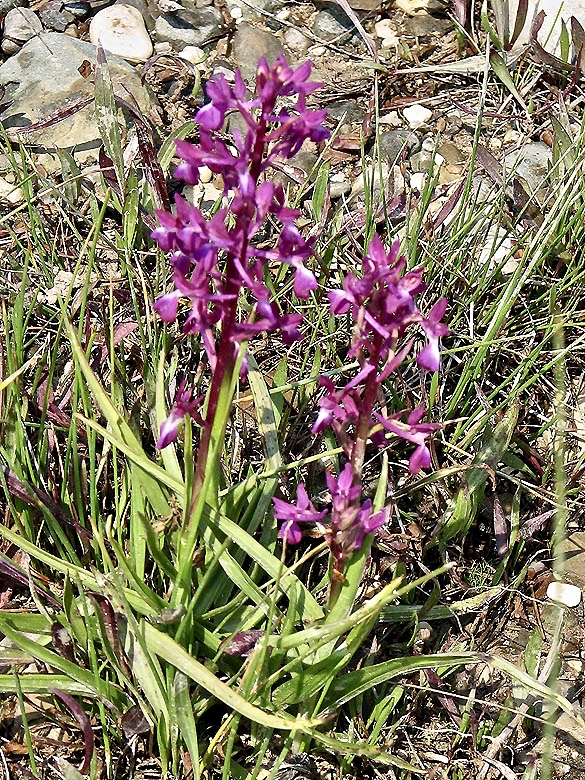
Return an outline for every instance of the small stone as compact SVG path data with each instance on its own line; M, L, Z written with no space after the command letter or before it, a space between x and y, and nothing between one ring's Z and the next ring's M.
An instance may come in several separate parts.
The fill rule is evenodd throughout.
M305 54L311 45L311 41L298 29L294 27L288 27L283 36L286 46L292 51L299 54Z
M18 187L4 179L0 178L0 200L8 202L11 205L16 206L24 201L24 194L22 188Z
M204 8L182 9L163 14L157 17L155 27L155 35L159 41L166 41L172 44L177 50L182 49L185 45L202 46L224 35L226 29L221 13L214 7L210 6Z
M552 581L547 588L546 594L549 599L566 607L573 608L579 605L583 596L580 588L573 584L554 581Z
M434 168L441 166L444 162L444 158L440 155L427 150L423 150L412 155L410 158L411 169L416 172L427 172Z
M63 11L69 13L76 18L80 19L84 19L88 15L90 8L88 3L82 2L73 1L71 2L65 2L63 5Z
M420 148L420 142L416 135L411 131L402 128L383 132L379 135L378 142L381 157L382 156L391 163L402 160L403 154L407 158Z
M531 191L535 193L543 187L544 181L548 174L549 166L552 162L552 151L544 142L534 142L527 144L520 149L507 153L504 158L504 165L508 174L513 173L525 181Z
M120 5L120 4L134 7L141 15L144 21L147 30L150 35L154 30L155 22L155 12L153 8L153 0L115 0L115 5ZM158 7L156 10L157 15L159 12Z
M291 12L290 8L283 8L276 14L276 18L280 21L284 21L288 20L291 14Z
M12 54L19 50L24 44L42 32L43 28L40 19L33 11L28 8L12 8L6 15L4 22L4 33L1 46L2 50L5 54Z
M443 35L449 31L453 26L453 22L448 19L432 16L425 12L420 12L406 20L405 25L405 29L408 34L417 37L429 36L433 35L438 36Z
M244 80L250 82L255 79L259 57L264 56L270 64L283 52L282 44L274 34L268 31L257 28L244 21L237 29L233 42L233 51L234 57L239 66Z
M397 111L392 111L380 117L378 121L381 125L394 128L398 128L402 126L402 121Z
M390 172L390 166L385 163L380 164L374 163L366 166L361 176L357 177L354 181L351 190L352 196L363 192L365 187L372 188L376 191L380 191L386 186Z
M389 19L382 19L375 24L375 35L381 39L381 44L383 48L390 48L398 46L400 43L398 32Z
M87 67L84 63L88 61L91 67L96 61L96 47L88 42L76 40L62 33L44 32L27 42L21 50L0 66L0 84L6 88L4 101L6 105L0 119L8 136L20 140L25 144L32 144L49 159L42 161L47 170L61 169L60 160L49 153L56 148L66 149L74 153L78 165L95 160L102 141L95 120L95 107L92 103L55 124L46 126L18 138L18 130L30 123L37 123L64 107L93 94L92 80L83 76L80 71ZM123 88L132 95L146 114L155 105L151 93L142 83L139 73L124 59L112 55L108 59L110 73L116 93L123 94Z
M357 10L366 11L370 13L377 12L381 11L382 4L382 0L349 0L349 4L352 9Z
M395 0L394 6L411 16L413 16L421 12L431 13L432 12L440 12L444 10L444 7L440 0Z
M202 64L205 60L205 53L200 47L192 46L185 46L180 52L180 57L188 61L194 65L198 65Z
M364 111L357 102L349 100L335 101L327 105L327 115L329 119L337 123L343 120L348 123L361 123L364 117Z
M26 0L0 0L0 15L4 15L8 13L12 9L19 7L21 7L25 5Z
M206 184L210 182L213 177L213 173L208 167L204 165L198 169L199 175L199 179L202 184Z
M154 52L160 55L173 54L173 49L170 43L166 41L161 42L154 43Z
M395 27L391 23L390 19L383 19L375 23L374 27L376 36L382 39L387 38L395 38L398 33Z
M411 129L416 129L420 127L430 120L433 114L431 110L420 104L413 104L403 109L403 115Z
M563 24L569 32L569 39L571 39L571 17L574 17L581 26L585 26L585 7L582 0L564 0L560 2L556 0L529 0L528 5L525 25L515 45L521 46L530 42L531 22L541 10L544 14L543 22L537 36L538 43L548 52L558 57L561 57L561 33ZM517 3L509 3L510 30L514 26ZM569 52L569 60L571 57L571 52Z
M565 561L564 570L571 579L583 587L585 587L585 532L581 531L577 531L572 533L564 540L563 549Z
M432 626L426 621L421 621L418 625L417 634L417 638L423 642L428 642L432 638L433 632Z
M312 46L310 52L311 56L318 57L324 56L323 55L327 52L326 47L322 46L323 45L319 45L317 46Z
M74 22L75 18L74 14L63 7L61 0L50 0L39 8L39 17L44 27L58 32L64 32L68 25Z
M153 46L147 31L144 20L140 12L132 6L124 4L117 4L100 10L92 19L89 30L90 40L94 45L100 43L106 51L121 57L131 62L143 62L153 55Z
M447 164L440 167L438 180L439 184L450 184L459 180L464 170L464 164Z
M313 23L312 28L316 36L327 41L331 41L335 40L338 42L347 41L354 32L354 24L341 7L334 6L321 11L317 15Z
M235 20L237 20L242 18L243 14L242 8L240 6L234 5L230 10L230 16Z
M458 164L465 161L465 157L459 148L454 143L447 141L442 141L438 147L438 151L448 165Z
M502 140L502 145L509 145L518 143L523 137L521 133L515 130L510 129L506 131Z
M427 174L421 171L422 172L413 173L410 178L410 183L411 189L421 192L423 191Z

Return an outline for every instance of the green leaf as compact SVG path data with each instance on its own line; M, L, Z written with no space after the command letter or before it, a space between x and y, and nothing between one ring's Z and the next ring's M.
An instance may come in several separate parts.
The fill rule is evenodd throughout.
M266 463L266 470L272 471L278 469L282 466L282 459L279 448L278 437L278 431L271 397L263 377L252 355L248 354L247 358L248 368L248 379L254 398L258 426L262 439Z
M163 517L172 514L164 491L159 481L151 476L153 464L144 452L141 445L128 424L123 419L104 390L91 368L71 324L67 322L68 333L75 359L84 376L86 383L93 394L101 411L106 418L114 435L123 445L125 451L130 457L145 496L151 505L156 514ZM155 467L155 471L163 476L165 472L159 467ZM88 421L96 429L101 429L94 422ZM169 482L173 478L169 475Z
M177 671L174 676L173 688L172 711L177 721L180 730L181 736L184 741L190 756L192 765L197 773L197 767L199 763L199 750L196 725L193 713L193 706L190 695L190 685L188 677L181 672Z
M118 115L110 72L103 48L99 42L97 48L95 78L95 102L96 120L104 145L107 154L114 164L114 171L119 184L120 192L125 193L125 176L121 136Z
M65 674L73 681L84 686L96 696L104 697L118 708L130 706L127 697L118 689L107 681L97 677L91 672L66 659L35 641L24 634L14 630L0 612L0 631L6 635L15 645L46 665L56 669Z
M402 657L363 668L346 674L334 680L329 690L324 707L323 714L328 710L335 710L354 698L392 679L430 668L458 666L467 663L477 662L477 654L469 652L462 652L450 654L437 654L429 656Z
M313 214L313 218L316 223L320 223L323 215L323 211L329 180L330 162L325 162L320 168L314 184L313 192L311 200L311 206Z
M543 641L540 629L535 629L531 634L526 644L524 652L524 664L526 671L530 676L535 678L538 677L541 655Z
M41 674L32 673L19 675L19 682L22 692L28 694L48 694L50 688L57 688L71 695L95 698L98 696L94 688L77 681L66 675L60 674ZM12 674L0 674L0 692L5 693L16 693L16 683Z
M500 80L526 112L528 113L528 107L517 89L504 60L498 52L492 51L490 54L490 64L493 71L499 80Z
M225 683L217 678L213 673L184 650L180 645L167 635L162 633L147 623L143 623L143 635L149 650L196 682L213 696L222 702L232 710L239 713L253 722L272 728L282 730L298 730L305 732L309 729L320 725L323 721L319 719L292 718L288 716L279 716L266 712L247 701Z
M464 481L450 503L441 522L439 534L442 541L447 541L453 537L464 535L471 525L480 507L484 492L485 484L489 476L495 469L508 449L517 423L519 411L519 402L515 399L509 406L503 417L496 425L493 431L486 434L485 440L473 461L472 466L468 468L464 475Z

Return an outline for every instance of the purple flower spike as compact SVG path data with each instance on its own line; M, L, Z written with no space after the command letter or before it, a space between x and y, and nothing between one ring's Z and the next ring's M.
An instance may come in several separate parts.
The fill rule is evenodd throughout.
M183 422L185 415L189 414L199 425L204 425L198 410L203 400L203 396L193 398L191 393L185 389L185 383L183 380L179 386L174 403L166 420L161 424L159 438L156 445L159 450L164 448L176 440L180 426Z
M295 223L300 213L285 206L284 189L265 179L265 173L278 159L290 159L307 139L320 140L330 135L323 125L325 112L308 110L305 98L321 85L309 81L311 63L292 70L281 55L271 67L261 58L257 72L257 95L249 100L241 74L237 71L233 86L221 75L210 79L206 87L208 102L196 113L200 128L198 146L182 140L176 140L177 155L183 160L176 169L176 176L189 184L198 184L203 165L223 178L225 203L210 219L179 196L176 200L176 214L158 213L160 226L151 234L163 250L172 252L175 289L157 301L155 308L165 322L176 320L181 298L190 300L191 308L183 324L183 332L200 336L212 368L217 365L220 353L232 355L225 344L219 349L214 334L215 327L221 324L221 338L238 348L241 343L261 331L280 331L284 342L289 343L301 337L299 315L282 315L271 302L271 287L267 280L267 268L279 263L289 264L294 272L294 291L298 298L306 298L318 287L316 277L304 264L313 255L313 241L304 239ZM226 142L219 134L229 112L238 112L245 123L246 133L234 133L232 143ZM269 219L272 225L281 224L273 249L260 248L251 242ZM240 290L248 292L251 305L247 307L248 317L239 322L236 314ZM287 98L287 108L278 110L276 103L280 98Z
M297 488L296 494L297 498L296 504L291 504L273 496L273 501L276 519L283 522L279 532L279 537L286 540L288 544L294 545L300 543L302 536L302 531L299 525L300 522L319 523L323 517L327 514L327 510L321 511L317 511L309 499L304 485L300 483Z

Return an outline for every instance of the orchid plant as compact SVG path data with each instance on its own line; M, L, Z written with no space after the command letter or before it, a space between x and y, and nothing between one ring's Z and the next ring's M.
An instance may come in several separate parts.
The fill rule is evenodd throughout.
M200 336L213 376L202 413L203 398L194 398L181 383L173 407L160 430L159 449L174 441L185 414L190 416L202 429L193 482L188 523L194 530L206 502L214 504L213 488L217 468L227 417L218 421L218 412L233 396L237 374L246 372L245 344L258 333L278 331L286 344L301 338L302 315L279 311L266 282L268 267L281 262L294 270L294 293L305 299L319 286L307 263L313 253L313 240L304 238L295 224L299 212L286 206L283 189L266 178L276 160L293 158L305 141L323 142L329 135L323 124L327 112L307 109L306 98L322 85L309 81L311 62L292 70L281 55L271 67L261 58L257 71L255 96L249 96L239 71L232 86L221 74L207 84L208 103L196 114L200 130L199 146L177 140L177 151L182 161L175 174L187 184L198 184L203 165L223 178L223 206L209 219L184 199L177 196L175 213L158 212L160 226L152 234L162 249L172 253L174 289L157 301L155 308L165 323L177 320L181 300L190 301L186 312L181 311L183 333ZM387 519L385 511L373 512L371 500L362 501L362 471L368 442L386 448L388 436L396 436L416 445L408 466L414 474L432 462L426 440L439 425L423 422L424 406L405 415L384 413L384 385L413 349L413 337L404 342L406 332L418 322L429 340L416 359L424 370L435 371L439 368L439 339L448 332L442 320L447 303L444 299L435 304L427 318L422 316L415 299L425 289L420 268L407 272L396 242L387 253L378 235L373 238L364 257L362 275L347 274L342 288L328 293L332 315L353 317L354 328L350 354L359 364L359 371L343 388L336 388L327 376L320 379L325 390L312 431L316 434L331 427L347 460L338 477L327 474L332 509L316 510L304 485L299 483L295 504L274 497L275 516L281 522L280 535L289 545L298 543L307 524L317 527L329 545L332 564L330 607L335 603L348 560ZM260 248L254 240L268 219L281 225L274 248ZM219 135L230 112L238 112L245 124L245 134L234 130L232 144ZM244 292L253 303L241 316L239 302ZM183 567L183 588L190 586L189 557ZM186 543L186 555L191 556L191 544Z

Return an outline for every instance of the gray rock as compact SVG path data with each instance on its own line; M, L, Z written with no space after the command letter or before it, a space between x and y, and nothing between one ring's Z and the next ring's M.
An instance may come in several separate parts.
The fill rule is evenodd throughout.
M21 7L26 4L26 0L0 0L0 15L3 15L7 13L12 9L17 7Z
M527 183L529 190L534 193L543 187L552 161L552 150L543 142L535 142L527 144L520 149L506 154L504 158L504 165L508 173L513 172Z
M348 101L337 101L327 104L328 118L337 122L342 120L349 124L353 124L362 123L364 116L364 111L360 105L354 101L346 100Z
M78 40L63 33L43 33L29 41L23 48L0 67L0 85L6 86L5 101L13 101L3 112L0 119L8 135L36 148L36 151L50 153L55 147L75 152L78 163L90 158L94 159L101 144L93 103L52 125L29 133L18 133L18 129L40 121L87 96L92 96L94 88L91 80L83 77L78 70L85 60L95 65L97 48L90 43ZM109 55L108 60L110 72L115 89L122 95L126 89L133 95L146 114L154 103L150 93L142 84L138 72L123 59Z
M439 18L423 13L405 19L405 31L410 35L418 37L433 35L443 35L455 27L450 19L443 18Z
M284 33L284 42L291 51L298 55L304 55L312 44L311 40L298 29L294 27L288 27Z
M381 158L392 164L401 159L405 150L407 158L420 150L421 144L420 140L414 132L404 129L394 129L381 133L378 140Z
M39 8L39 17L45 29L60 32L64 32L68 26L75 21L75 16L71 11L64 8L61 0L47 0L49 1Z
M352 21L340 7L331 7L319 12L314 20L312 28L315 35L322 39L329 41L336 39L340 42L347 41L355 32L355 27Z
M12 8L6 15L4 22L4 32L1 45L2 51L6 54L12 54L20 49L22 45L41 32L43 28L40 19L33 11L28 8Z
M585 532L574 532L567 537L564 542L564 550L565 560L564 571L570 580L581 587L585 587Z
M256 73L259 56L264 56L270 64L283 52L283 45L273 34L244 22L239 25L234 36L233 47L234 58L246 81L253 81Z
M213 7L198 8L191 4L189 8L184 8L158 16L155 25L155 36L159 42L167 42L180 51L184 46L189 45L202 47L225 34L226 30L221 13Z

